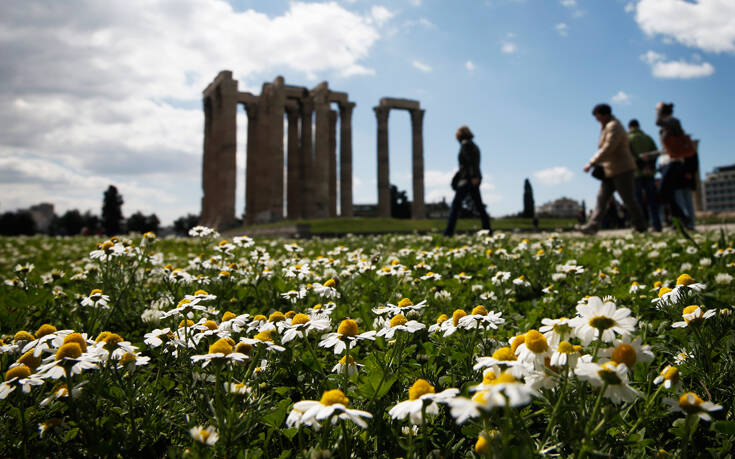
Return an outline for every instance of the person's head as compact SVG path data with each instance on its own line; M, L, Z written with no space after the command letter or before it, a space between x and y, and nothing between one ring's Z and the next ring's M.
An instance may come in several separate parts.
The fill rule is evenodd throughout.
M629 131L630 130L637 130L641 128L637 119L631 119L628 124Z
M461 142L465 140L469 140L473 138L474 136L472 132L470 130L468 126L464 125L461 125L457 130L456 135L456 139Z
M656 107L658 112L663 116L669 116L673 114L674 103L669 103L659 102Z
M608 104L602 103L595 106L592 111L593 116L601 123L605 123L609 121L612 116L612 112L611 108Z

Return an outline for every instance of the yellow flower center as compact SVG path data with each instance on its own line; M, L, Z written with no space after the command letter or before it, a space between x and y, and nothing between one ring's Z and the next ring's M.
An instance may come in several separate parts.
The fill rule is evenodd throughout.
M605 330L613 327L616 323L612 318L605 316L595 316L588 321L590 326L599 330Z
M615 370L616 366L614 362L608 362L603 365L601 370L598 371L598 374L603 381L610 385L617 385L622 383L622 381Z
M285 315L281 312L280 311L276 311L269 316L268 321L271 322L276 322L285 321L286 319Z
M544 254L545 253L544 249L539 249L536 254L536 255L540 255L539 256Z
M338 333L343 336L349 337L353 337L358 335L358 325L354 320L350 319L344 319L340 324L338 328Z
M339 361L340 364L342 365L346 365L347 359L348 356L343 356ZM349 364L354 366L355 362L352 356L349 356Z
M465 311L461 309L456 309L458 310L455 310L452 317L453 323L455 327L458 325L459 320L468 314Z
M202 289L195 291L194 296L201 296L199 295L206 296L210 294L206 291Z
M295 325L305 324L310 321L310 317L307 315L302 313L298 313L293 316L293 317L290 324Z
M114 347L121 342L125 341L124 340L121 336L115 333L111 333L103 340L106 344L105 348L106 347L114 348L112 347Z
M252 350L252 345L249 344L244 342L240 342L236 345L235 350L235 352L240 353L247 355L251 355L250 354Z
M313 310L321 310L323 308L322 304L317 304L312 307Z
M17 332L14 336L13 342L16 343L20 341L32 341L36 338L30 333L26 331L22 330L22 331Z
M676 285L682 285L687 286L695 283L695 281L689 274L685 273L683 274L682 274L677 278Z
M74 342L70 342L61 346L57 351L55 360L62 360L66 358L70 358L72 359L77 358L81 356L82 352L81 348L78 343Z
M493 382L497 377L494 371L487 371L483 376L483 384L492 384Z
M667 293L668 293L672 291L673 290L667 287L661 287L658 292L658 298L664 297L663 296Z
M405 316L401 314L397 314L397 315L393 317L390 321L390 328L402 325L405 325L408 321L408 320Z
M253 321L265 321L269 319L264 315L260 314L253 316Z
M108 331L104 331L100 333L95 340L95 342L97 342L104 341L111 333Z
M486 452L488 448L488 442L483 434L479 434L477 441L474 448L476 452L480 455L484 455Z
M347 407L349 400L341 390L337 389L333 389L324 392L321 398L320 402L322 405L329 406L336 404L341 404Z
M415 400L426 394L435 392L435 388L428 381L424 379L417 379L409 389L409 400Z
M393 261L392 259L391 265L396 265L400 264L399 260L395 259Z
M611 360L617 363L621 363L626 365L630 369L632 369L637 360L637 356L636 351L634 347L628 344L623 343L617 346L613 351L611 358Z
M208 354L214 354L219 353L227 355L231 354L233 351L233 346L225 339L219 339L211 345L210 344Z
M488 312L486 308L482 305L478 305L473 308L471 314L476 315L478 315L487 316Z
M42 324L36 332L35 335L38 338L54 333L58 330L57 329L56 327L50 324Z
M233 312L227 311L223 314L222 318L222 322L226 322L237 317L236 316Z
M436 323L437 324L441 324L446 321L448 320L448 316L446 314L442 314L437 318Z
M232 274L230 272L226 271L220 271L219 275L224 277L228 277Z
M180 300L178 304L178 307L181 307L187 304L191 303L191 300L187 298L183 298L185 299Z
M193 320L188 320L190 319L184 320L182 319L179 324L178 327L179 328L190 327L194 325L194 324Z
M336 288L336 283L335 279L331 278L330 279L326 281L323 285L326 287Z
M25 365L34 370L41 364L42 360L41 355L35 357L33 348L22 355L17 361L19 363Z
M217 324L214 320L208 320L203 323L203 326L210 330L216 330L218 329L218 325Z
M477 403L482 404L486 404L489 396L490 396L490 391L484 390L483 391L479 391L475 393L476 394L472 396L471 400Z
M114 243L110 241L105 241L100 245L100 249L106 252L107 251L114 246Z
M692 392L688 392L681 395L679 399L679 405L682 410L683 411L689 414L696 413L702 410L700 406L704 401L696 394Z
M672 381L670 382L674 383L678 382L680 374L678 368L674 366L667 366L662 372L661 374L665 380Z
M498 376L492 380L491 384L500 384L515 383L517 382L513 375L508 371L504 371Z
M515 352L520 345L525 343L525 336L526 335L522 334L514 337L511 341L511 350L512 350L514 354Z
M398 303L398 305L397 306L402 308L404 307L411 306L413 305L412 301L408 298L402 298Z
M545 352L549 349L547 341L543 334L542 334L536 330L529 330L525 336L525 341L526 347L530 350L535 353L541 353Z
M273 330L263 330L254 336L254 339L264 342L272 342L274 341L271 334Z
M571 354L575 352L574 346L570 343L566 341L561 341L558 346L557 352L565 354Z
M495 351L492 355L493 358L500 361L512 361L516 360L516 356L513 350L509 347L501 347Z
M31 369L26 365L22 364L9 369L5 375L5 382L13 378L23 379L29 377L31 374Z
M122 365L126 365L132 363L134 363L137 359L136 355L129 352L127 352L120 358L119 363Z
M682 315L688 315L696 312L696 310L700 307L697 305L690 305L686 307L685 307L682 312Z
M103 294L102 290L100 289L93 289L90 293L90 297L101 295Z
M77 343L82 351L82 352L86 352L87 348L87 343L83 336L79 333L71 333L65 337L62 344L72 343Z
M287 319L292 318L297 314L295 311L291 310L288 310L284 315Z
M200 429L200 430L199 434L203 443L206 443L209 436L210 436L210 432L208 430L204 429Z

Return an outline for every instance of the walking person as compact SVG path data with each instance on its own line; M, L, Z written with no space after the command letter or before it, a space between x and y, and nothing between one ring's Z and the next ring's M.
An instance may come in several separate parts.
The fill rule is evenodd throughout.
M672 216L682 221L685 226L693 227L693 223L682 209L676 198L676 191L684 186L684 158L680 156L680 152L672 150L670 146L675 139L682 139L685 135L679 120L673 116L673 103L667 104L659 101L656 108L656 123L660 128L659 132L662 146L669 158L668 162L663 161L661 168L661 179L659 193L663 202L669 206Z
M659 154L654 140L640 128L638 120L633 119L628 122L628 141L631 152L634 155L637 168L635 174L635 191L636 199L641 209L648 208L648 217L655 231L659 232L662 231L662 226L658 201L658 197L654 177L656 170L656 159ZM646 205L644 207L644 195Z
M583 169L588 172L595 166L601 167L604 171L597 197L595 208L587 224L579 228L583 233L589 235L594 234L599 230L602 220L615 191L617 191L630 215L634 229L638 232L647 232L647 223L635 199L634 186L634 175L636 168L635 162L629 148L627 133L621 124L612 114L611 106L604 104L598 104L593 108L592 113L601 126L601 133L597 151Z
M452 180L452 188L456 191L451 206L447 224L444 235L448 237L453 236L460 209L465 198L469 196L480 215L483 229L489 230L491 235L490 218L485 209L479 189L482 178L480 167L480 150L472 140L474 136L467 125L463 125L456 131L456 138L460 144L460 149L458 157L459 169Z

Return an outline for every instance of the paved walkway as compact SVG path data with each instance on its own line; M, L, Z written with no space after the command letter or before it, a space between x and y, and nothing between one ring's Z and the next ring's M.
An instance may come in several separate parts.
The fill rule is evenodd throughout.
M735 223L724 223L718 224L697 225L696 230L692 231L686 230L690 234L694 234L708 232L719 232L721 228L727 234L735 233ZM578 231L565 232L563 235L589 237L613 237L624 236L631 233L633 229L628 228L624 229L601 230L594 236L586 236ZM668 227L663 230L663 234L675 232L679 233L677 229L670 227ZM653 232L650 234L658 234Z

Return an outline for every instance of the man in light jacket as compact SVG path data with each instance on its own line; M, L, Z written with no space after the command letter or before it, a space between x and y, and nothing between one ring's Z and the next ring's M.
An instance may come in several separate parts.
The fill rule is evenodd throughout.
M597 151L584 168L584 172L589 172L593 166L601 166L604 170L605 176L601 181L595 208L587 224L579 229L585 234L595 234L599 229L609 202L615 191L617 191L630 215L634 229L638 232L645 232L647 228L647 223L635 199L634 186L634 176L636 165L629 148L627 132L621 124L612 114L611 107L606 104L598 104L593 109L592 114L601 125L601 133Z

